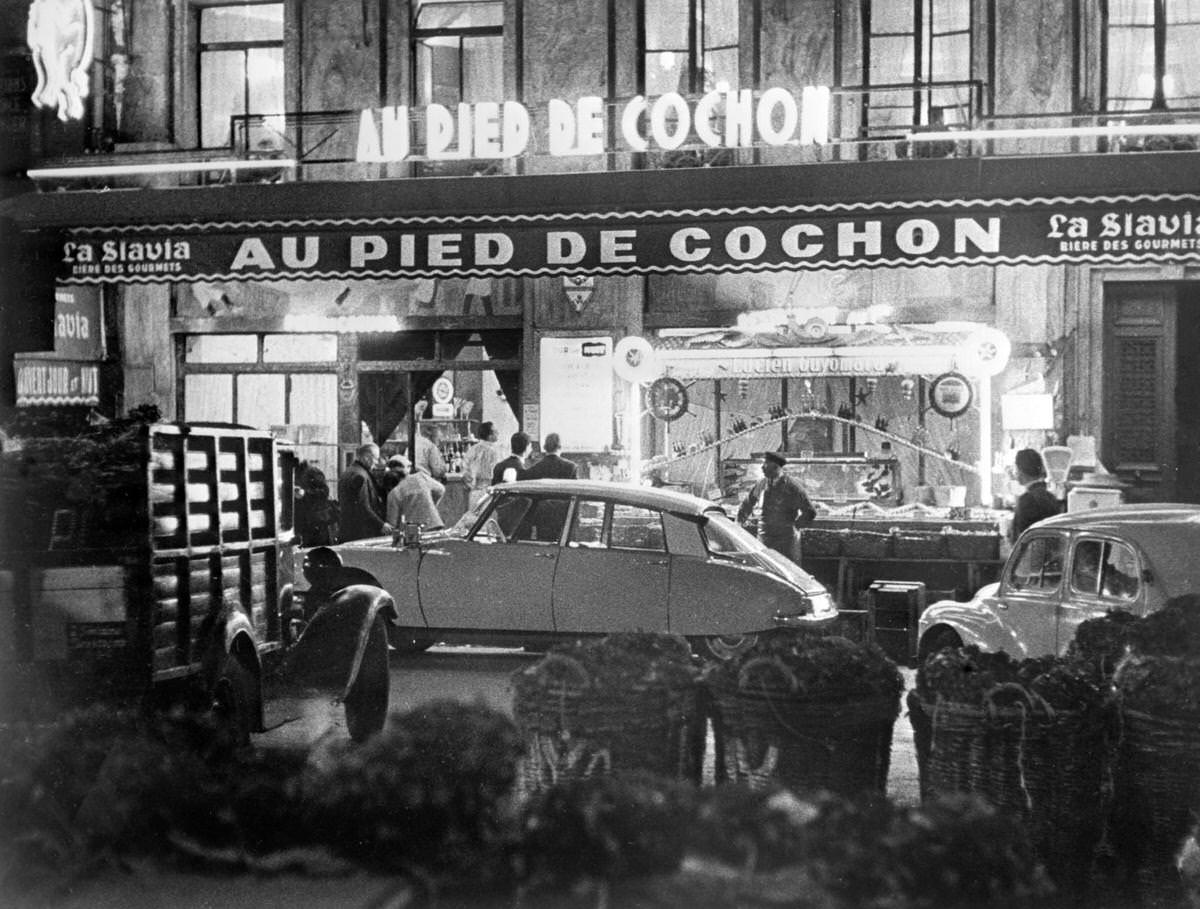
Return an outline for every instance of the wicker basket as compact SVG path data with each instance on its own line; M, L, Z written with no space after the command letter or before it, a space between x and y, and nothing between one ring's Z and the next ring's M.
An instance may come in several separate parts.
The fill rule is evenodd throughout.
M1022 820L1048 872L1062 885L1074 888L1086 884L1104 829L1106 802L1103 785L1108 770L1109 714L1099 709L1057 710L1031 699L1020 686L997 686L1000 691L1019 692L1020 701L1011 705L975 707L940 700L930 705L911 694L908 700L923 799L949 793L972 793L983 797L998 809Z
M617 770L642 770L699 783L705 744L706 719L701 702L702 690L695 681L686 686L632 680L619 691L597 685L582 663L566 654L549 653L539 664L542 673L515 686L514 715L525 738L525 753L522 763L522 781L527 792L540 790L559 782L580 779Z
M796 679L782 662L765 657L748 661L742 669L736 686L720 679L712 684L718 740L719 774L725 779L763 789L774 781L797 791L824 789L846 795L886 791L894 723L899 711L899 698L878 698L835 702L796 697Z
M1110 833L1118 858L1137 886L1153 891L1178 883L1175 859L1181 845L1200 817L1200 715L1158 715L1122 708L1119 715L1119 736L1114 777L1114 802Z

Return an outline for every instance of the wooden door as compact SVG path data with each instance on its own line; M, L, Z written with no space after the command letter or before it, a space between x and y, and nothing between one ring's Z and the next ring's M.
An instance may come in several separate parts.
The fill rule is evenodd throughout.
M1175 393L1177 374L1176 347L1176 288L1169 284L1107 285L1105 289L1104 400L1102 457L1107 467L1129 485L1126 501L1174 501L1177 497L1177 461Z

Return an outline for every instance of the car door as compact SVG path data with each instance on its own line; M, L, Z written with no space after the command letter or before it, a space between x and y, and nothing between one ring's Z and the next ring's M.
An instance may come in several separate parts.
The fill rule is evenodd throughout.
M1105 615L1108 611L1116 609L1140 613L1139 605L1142 601L1142 572L1139 556L1132 546L1119 540L1088 536L1080 536L1073 540L1068 587L1061 606L1058 628L1058 652L1065 652L1082 622Z
M604 633L618 631L668 631L668 592L671 567L660 510L616 502L582 498L577 503L559 561L554 583L554 614L559 633Z
M982 604L992 611L1007 634L1002 636L1013 643L1004 647L1014 659L1057 653L1059 611L1064 581L1068 537L1062 532L1036 531L1022 535L1007 566L1002 584L996 597L983 598Z
M556 522L560 536L569 504L569 497L522 494L497 494L478 529L466 539L448 539L423 546L419 571L420 600L428 623L432 628L545 632L553 630L552 593L560 540L553 534Z

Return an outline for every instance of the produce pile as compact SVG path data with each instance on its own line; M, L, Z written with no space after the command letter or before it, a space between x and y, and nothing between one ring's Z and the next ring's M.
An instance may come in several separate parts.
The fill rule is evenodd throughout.
M974 708L999 708L1019 704L1056 711L1098 709L1104 705L1106 694L1087 664L1074 658L1042 657L1017 661L1004 652L985 652L973 645L960 648L945 649L930 656L917 671L916 694L927 706L942 701Z
M871 699L899 698L904 688L903 678L896 666L877 645L855 642L839 636L823 636L783 630L776 630L763 635L757 644L738 659L713 666L707 676L713 686L785 694L789 699L821 701L830 704Z
M613 633L602 638L557 645L548 652L548 657L515 673L513 679L518 701L542 688L557 685L584 686L599 692L618 692L633 686L672 688L694 685L698 675L687 640L679 636L663 633Z

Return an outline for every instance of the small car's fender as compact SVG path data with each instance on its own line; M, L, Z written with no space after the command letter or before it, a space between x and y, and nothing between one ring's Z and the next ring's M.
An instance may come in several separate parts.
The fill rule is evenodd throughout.
M938 627L950 628L957 633L964 645L976 645L982 650L992 652L1004 650L1011 654L1016 653L1014 639L995 614L986 604L994 600L997 585L988 585L980 590L972 600L965 602L942 600L930 605L922 614L919 620L919 636L922 641L929 632Z
M296 644L289 652L285 661L284 678L294 684L337 688L343 696L356 679L372 625L376 617L382 613L391 623L398 617L392 598L386 591L372 585L356 584L341 589L312 616Z

